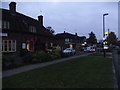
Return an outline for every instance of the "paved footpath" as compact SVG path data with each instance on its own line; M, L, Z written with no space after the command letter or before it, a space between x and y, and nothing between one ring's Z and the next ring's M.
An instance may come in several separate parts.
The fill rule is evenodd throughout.
M59 59L53 61L41 63L30 65L25 66L18 68L13 69L11 70L3 71L1 77L0 75L0 79L2 76L2 78L7 77L18 74L24 72L29 71L35 69L44 67L49 65L58 63L70 60L75 58L84 57L82 56L87 56L92 53L87 53L85 54L76 56L72 56L67 58Z

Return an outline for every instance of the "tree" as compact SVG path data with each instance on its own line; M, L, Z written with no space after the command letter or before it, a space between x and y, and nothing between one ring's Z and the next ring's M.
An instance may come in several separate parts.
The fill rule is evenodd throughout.
M52 28L51 26L47 26L46 29L47 30L51 33L54 34L55 32Z
M97 43L97 40L95 35L92 31L90 34L89 32L89 38L87 40L88 44L92 45Z
M110 32L107 38L106 39L109 44L116 45L117 42L117 38L114 32Z

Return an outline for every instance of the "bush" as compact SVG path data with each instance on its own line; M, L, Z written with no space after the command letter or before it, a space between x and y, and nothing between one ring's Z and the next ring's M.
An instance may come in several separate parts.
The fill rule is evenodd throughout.
M50 54L48 53L46 53L42 51L36 51L36 52L32 54L32 59L33 57L32 61L35 62L43 62L48 61L52 59Z
M61 58L61 56L60 52L55 52L55 53L51 55L53 61L54 60L60 58Z
M14 67L15 65L16 58L19 56L17 54L5 55L3 53L2 58L2 62L3 68L10 67Z
M59 53L49 54L51 53L46 53L43 51L36 51L36 52L32 54L32 61L35 62L44 62L54 60L60 58L61 58L61 54Z
M30 52L26 49L21 49L20 54L20 56L25 56Z
M61 53L61 57L63 58L71 56L71 54L67 54Z
M32 54L31 53L27 53L26 55L21 57L23 62L25 63L29 63L32 62Z
M44 63L44 61L48 61L52 60L51 54L49 53L45 53L45 55L43 61Z

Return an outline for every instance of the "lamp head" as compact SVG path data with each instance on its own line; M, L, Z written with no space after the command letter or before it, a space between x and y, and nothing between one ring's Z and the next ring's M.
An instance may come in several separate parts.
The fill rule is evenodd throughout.
M102 15L104 16L108 15L110 14L106 13L104 14Z

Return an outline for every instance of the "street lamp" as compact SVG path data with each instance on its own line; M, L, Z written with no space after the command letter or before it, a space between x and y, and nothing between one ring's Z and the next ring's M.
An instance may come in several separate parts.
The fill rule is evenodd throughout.
M108 13L104 14L103 15L103 38L105 38L105 16L109 15L108 14Z
M103 14L103 39L105 39L105 16L107 16L108 15L108 13ZM106 54L105 49L104 49L104 43L103 43L103 49L104 49L104 58ZM104 41L103 42L104 42Z

